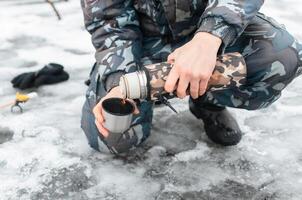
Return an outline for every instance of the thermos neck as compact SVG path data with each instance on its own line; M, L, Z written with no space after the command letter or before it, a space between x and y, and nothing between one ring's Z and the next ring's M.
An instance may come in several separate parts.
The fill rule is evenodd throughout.
M136 99L145 99L148 97L148 93L147 78L146 74L144 71L140 70L135 72L126 74L121 77L120 79L120 83L119 83L122 95L123 95L123 98Z

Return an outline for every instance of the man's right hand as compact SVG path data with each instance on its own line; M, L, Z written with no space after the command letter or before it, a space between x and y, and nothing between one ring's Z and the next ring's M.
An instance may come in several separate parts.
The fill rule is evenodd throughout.
M112 98L123 98L121 91L119 86L112 88L108 94L102 98L99 102L93 109L93 113L95 117L95 123L99 131L105 138L109 136L109 132L104 126L105 119L104 118L102 113L103 109L102 107L102 103L105 99ZM129 99L128 99L135 107L134 114L139 114L139 111L134 101Z

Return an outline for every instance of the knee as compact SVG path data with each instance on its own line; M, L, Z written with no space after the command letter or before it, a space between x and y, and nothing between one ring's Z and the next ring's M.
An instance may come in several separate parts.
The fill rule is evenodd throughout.
M152 114L152 110L149 104L144 103L139 107L140 111L140 114L133 118L132 125L130 129L123 133L110 133L107 138L103 137L99 132L95 124L95 119L93 114L89 105L88 99L83 106L81 123L81 127L83 130L90 146L94 149L101 152L108 152L108 150L115 155L119 155L127 153L130 150L138 146L147 139L150 134L151 130Z
M279 71L280 73L283 72L283 75L279 74L280 80L280 81L284 82L288 84L295 76L297 72L299 64L300 64L299 51L301 51L301 45L297 43L292 35L285 30L281 29L275 38L271 40L272 46L271 50L268 49L265 51L269 52L264 56L268 56L272 55L272 68ZM274 72L273 69L272 72Z
M298 72L299 60L297 51L295 49L288 46L282 49L278 49L273 45L271 41L259 40L252 45L253 52L246 57L247 71L247 83L239 88L234 88L226 90L216 91L207 93L205 99L210 102L216 104L249 110L255 110L268 107L278 99L280 98L282 90L297 76Z
M265 82L267 85L269 90L276 91L273 93L280 94L283 89L294 79L298 68L298 59L297 54L293 49L289 48L287 48L280 52L275 55L276 59L270 66L266 71L264 76L262 77L261 82Z
M90 110L83 109L82 117L81 122L81 127L83 130L85 134L88 141L89 146L94 149L100 152L108 152L108 150L112 153L117 155L120 154L128 152L130 149L138 145L140 137L139 136L140 131L136 131L132 128L127 131L124 133L110 133L108 137L106 138L101 135L96 127L94 117Z
M298 68L299 64L298 52L295 49L291 48L287 48L277 54L276 57L277 57L277 61L272 64L272 67L276 68L279 72L283 72L283 76L281 75L280 74L281 80L287 83L288 83L294 78Z
M248 97L247 102L258 102L251 104L255 106L249 106L249 109L254 110L260 108L266 107L279 98L281 94L281 92L296 76L299 61L298 59L297 52L292 48L288 47L284 49L280 50L276 50L271 42L265 41L260 41L254 44L254 48L259 49L256 53L247 58L248 73L247 80L247 84L244 88Z
M124 154L128 152L130 150L135 148L144 142L149 136L151 132L152 116L153 112L152 107L152 103L150 102L145 102L147 101L141 103L138 107L140 111L139 115L134 116L132 120L132 125L130 129L125 132L121 134L111 133L107 138L103 139L104 144L105 143L112 153L117 154Z
M81 127L84 132L90 146L91 147L96 150L99 151L99 141L98 143L99 138L99 134L97 130L97 128L95 124L95 120L94 116L91 111L88 100L87 99L82 109L81 126Z
M123 133L110 133L108 137L107 138L103 138L102 140L106 145L110 151L112 153L116 155L124 155L128 153L131 149L134 149L140 145L143 141L143 139L145 135L149 135L150 129L148 130L144 129L144 124L139 124L130 128L130 129Z
M288 47L281 50L277 49L271 42L267 41L257 41L253 46L256 52L250 56L246 58L247 68L247 81L249 86L257 82L264 82L277 83L281 81L286 83L294 77L298 67L299 61L297 52L295 49Z
M296 75L297 75L298 71L298 67L302 64L302 46L288 31L283 28L280 28L275 31L275 35L271 40L272 48L275 59L282 63L285 67L287 76L285 76L286 79L290 79Z

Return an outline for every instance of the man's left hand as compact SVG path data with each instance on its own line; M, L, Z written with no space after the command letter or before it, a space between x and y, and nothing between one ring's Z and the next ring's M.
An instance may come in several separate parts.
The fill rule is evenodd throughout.
M205 32L200 32L195 35L192 40L176 50L168 56L167 62L174 63L174 65L168 76L165 86L165 91L170 92L177 91L177 96L180 98L184 98L187 94L188 87L191 97L195 99L204 94L206 90L208 82L212 74L215 67L217 57L217 53L222 42L220 38Z

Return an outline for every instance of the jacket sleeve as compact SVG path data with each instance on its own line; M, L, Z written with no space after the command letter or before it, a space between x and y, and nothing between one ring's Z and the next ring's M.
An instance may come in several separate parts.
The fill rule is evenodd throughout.
M109 81L111 84L116 83L119 78L118 74L123 74L119 72L125 72L136 68L141 56L140 54L141 50L141 34L138 21L135 10L134 11L132 0L81 0L82 9L84 14L85 27L92 36L92 42L96 50L95 56L97 62L100 66L99 73L107 91L111 89L113 85L106 86L106 80L108 75L115 74L115 81Z
M255 16L263 4L265 0L209 0L207 7L201 18L197 32L207 32L212 34L221 38L223 42L221 49L222 53L226 47L234 43L236 39L244 30L248 24Z

